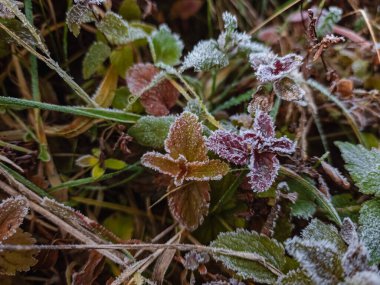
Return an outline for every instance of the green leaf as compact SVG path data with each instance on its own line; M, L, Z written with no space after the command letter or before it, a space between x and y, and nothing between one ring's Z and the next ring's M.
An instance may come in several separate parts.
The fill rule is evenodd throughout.
M172 33L170 29L165 25L161 25L158 30L153 32L151 36L153 46L155 55L155 62L161 62L168 65L174 65L178 63L182 54L182 51L184 46L178 35Z
M38 159L39 159L44 162L50 161L51 157L49 152L47 144L39 144L39 152Z
M348 249L344 242L337 230L334 226L330 224L326 224L322 222L317 219L313 219L309 224L302 232L302 238L306 240L313 240L315 241L326 240L333 244L338 250L342 254Z
M307 276L303 270L297 269L299 270L293 270L282 276L278 279L276 284L279 285L314 285L315 283L311 281L309 277Z
M74 35L76 37L79 35L80 31L80 26L81 24L90 22L95 21L95 18L90 8L86 5L77 4L77 5L72 6L67 13L66 18L66 25L67 23L69 29Z
M314 240L302 239L298 237L294 237L293 239L286 241L286 250L299 262L301 266L307 273L315 284L319 284L334 285L339 283L343 278L343 268L341 262L341 255L335 245L327 240L320 240L318 241Z
M96 42L91 45L84 59L82 73L83 71L83 78L86 79L90 78L102 65L105 60L110 56L111 52L111 51L110 47L106 44L102 42Z
M107 159L104 161L104 165L106 169L110 169L117 170L123 169L126 165L127 164L123 161L116 159L109 158L111 159Z
M113 50L110 56L110 60L112 65L116 70L120 76L124 78L126 75L127 69L133 65L134 58L133 57L133 50L131 46L127 45L126 45L114 50Z
M295 203L291 205L291 215L294 217L302 218L304 219L308 219L312 217L315 214L316 210L316 204L313 202L309 200L306 200L298 198L296 202Z
M238 275L244 278L252 278L255 282L273 284L277 279L277 275L270 270L269 267L278 271L285 266L285 251L282 245L276 241L272 240L265 236L262 236L255 232L251 232L241 229L234 232L221 233L216 240L211 243L212 247L225 249L245 253L253 253L262 259L258 261L249 260L233 256L225 255L214 252L213 255L216 260L220 261L229 269L236 271Z
M147 35L142 29L130 26L125 20L123 20L121 16L112 12L107 12L102 20L96 24L97 28L102 32L110 43L116 45L120 45L127 44L136 40L146 38Z
M141 17L141 11L138 5L136 0L124 0L121 4L119 9L119 13L124 19L129 20L139 20Z
M135 125L134 125L129 129L128 134L134 138L138 143L144 146L155 148L159 149L164 147L164 142L168 135L171 124L174 122L175 118L174 116L157 117L151 116L146 116L140 118Z
M103 176L105 172L105 169L103 168L98 164L97 164L92 168L91 175L94 179L97 179Z
M380 196L380 151L376 149L368 150L360 145L355 145L345 142L336 142L335 144L338 146L346 163L345 167L349 172L356 185L362 193L371 195Z
M380 199L374 199L364 203L360 211L359 222L360 228L359 226L360 235L361 239L369 251L371 263L376 264L380 264L380 203Z
M124 240L129 240L132 238L133 230L133 218L132 216L120 213L114 213L106 218L103 222L103 225L109 230L113 233L120 238Z

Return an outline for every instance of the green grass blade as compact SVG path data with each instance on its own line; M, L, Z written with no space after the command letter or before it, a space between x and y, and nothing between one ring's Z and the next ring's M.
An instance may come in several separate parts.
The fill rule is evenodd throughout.
M0 96L0 105L11 108L17 107L32 108L37 108L43 110L47 110L60 112L74 115L78 116L82 116L91 118L108 120L121 123L134 123L141 117L135 114L117 110L110 109L96 108L82 107L66 106L62 106L46 103L28 100L10 97Z

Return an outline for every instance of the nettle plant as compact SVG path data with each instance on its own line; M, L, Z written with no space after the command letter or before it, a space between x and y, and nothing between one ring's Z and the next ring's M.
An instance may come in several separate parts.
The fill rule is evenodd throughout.
M211 260L205 251L228 269L228 279L210 281L204 284L243 284L250 281L267 284L380 284L380 277L376 266L380 261L380 203L378 199L380 186L380 156L378 150L370 150L347 143L337 143L346 164L346 168L361 193L367 195L358 217L359 229L348 217L343 220L333 205L323 179L315 169L320 163L327 173L347 189L351 185L339 171L321 159L301 174L294 172L305 165L281 165L279 158L293 155L296 151L297 141L276 133L275 120L278 109L272 108L268 98L275 94L279 105L283 99L304 109L307 105L305 84L312 85L323 93L317 84L305 81L299 69L303 63L303 57L293 53L281 56L262 44L252 40L248 34L238 31L237 18L226 11L223 15L224 28L217 39L202 40L181 60L184 43L166 24L156 28L147 24L125 20L101 0L76 0L68 12L66 20L69 29L77 38L83 24L93 24L98 34L83 60L82 78L89 81L102 74L102 80L94 95L90 96L51 58L46 46L33 26L20 11L18 1L0 0L0 16L7 19L0 26L13 40L57 72L87 106L65 107L34 101L3 97L0 101L8 107L30 107L62 112L80 116L67 125L45 126L47 135L69 138L77 137L95 126L101 121L128 125L128 133L140 147L141 162L151 181L153 175L164 175L167 200L172 217L181 229L179 233L201 230L204 225L212 227L212 220L207 223L207 219L222 212L223 205L229 210L235 206L238 187L247 188L244 182L248 182L250 200L266 198L273 203L262 233L223 226L230 231L210 235L210 246L194 246L180 263L189 271L207 272L207 265ZM184 73L195 71L200 77L227 68L235 58L250 64L250 71L257 80L257 89L245 113L235 115L224 121L218 121L208 109L208 103L196 88L196 80ZM41 205L72 228L79 229L81 240L92 245L96 243L124 243L100 225L75 210L45 196ZM33 244L34 240L18 228L27 213L27 199L18 197L5 200L0 206L1 211L0 240L2 244ZM107 169L121 170L127 167L124 161L106 156L106 148L94 150L92 155L84 154L78 158L77 164L92 171L92 182L104 176ZM138 261L128 253L128 267L113 284L121 284L127 279L142 278L140 274L158 256L154 255ZM16 270L26 270L37 262L31 250L16 268L6 264L9 252L2 250L0 254L0 274L14 274ZM323 14L323 23L318 26L323 35L331 30L331 26L340 19L340 11L333 9ZM291 237L293 226L290 216L310 220L299 236ZM119 257L127 258L125 252L101 251L124 267L127 263ZM135 56L136 50L148 51L152 62L138 62L140 58ZM327 224L317 219L311 219L319 207L320 213L337 225ZM174 253L170 251L156 251L172 258ZM219 195L217 201L212 197L215 192ZM179 241L177 234L170 243ZM282 219L281 209L288 216ZM22 32L14 33L12 27ZM17 213L11 217L10 210ZM17 252L16 261L20 261Z

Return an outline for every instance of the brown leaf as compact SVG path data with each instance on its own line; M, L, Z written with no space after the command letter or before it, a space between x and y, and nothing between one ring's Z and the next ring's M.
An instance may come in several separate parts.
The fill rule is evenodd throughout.
M166 115L169 113L169 109L175 105L179 95L177 90L168 80L164 79L155 84L150 88L145 91L143 90L149 87L157 74L159 74L159 70L153 65L149 63L143 64L144 63L139 63L130 68L128 71L126 79L128 87L131 93L136 96L141 96L140 100L146 111L149 115L160 116Z
M82 268L80 272L77 272L73 274L73 276L72 285L82 285L93 284L94 282L100 274L102 272L104 264L104 258L101 254L94 250L92 250L86 263Z
M12 197L2 201L0 205L0 242L12 236L20 226L28 212L28 202L26 198L22 196L15 196L17 197Z
M204 218L208 213L210 197L210 186L208 182L200 182L196 181L185 185L177 190L173 184L167 188L169 192L173 191L173 193L168 196L168 200L169 208L175 220L176 220L185 228L190 231L194 230L203 222Z
M189 112L183 112L179 118L177 118L170 128L168 137L165 141L165 150L169 153L172 158L176 159L182 154L189 162L196 161L204 161L208 159L207 154L207 150L204 139L202 135L202 127L198 120L197 116Z
M161 284L163 283L164 277L167 270L170 265L173 258L177 250L173 249L168 249L163 252L163 253L158 259L155 265L152 276L152 280L156 282L160 285Z
M287 101L300 101L304 97L305 91L292 79L288 77L285 77L275 82L273 86L274 88L274 92L281 98Z
M5 250L0 252L0 274L7 275L15 275L17 271L29 271L30 267L35 265L38 261L34 257L38 252L37 250L21 251L9 251ZM33 245L36 241L31 235L30 233L24 232L20 229L17 229L15 233L10 237L4 241L3 240L3 244L18 245Z

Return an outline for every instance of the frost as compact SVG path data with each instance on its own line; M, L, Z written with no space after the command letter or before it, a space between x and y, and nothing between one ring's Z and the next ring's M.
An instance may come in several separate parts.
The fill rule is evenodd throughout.
M178 63L180 59L184 45L178 35L171 32L171 31L167 25L161 25L158 30L154 31L151 36L152 42L154 49L154 57L156 62L160 62L170 66L170 65L174 65Z
M334 25L341 20L342 16L342 11L341 9L337 7L331 6L328 10L324 9L321 14L318 21L316 29L317 31L317 35L319 36L323 36L327 34L331 33Z
M184 262L184 266L185 268L193 271L197 269L202 264L208 263L210 259L210 258L208 254L203 252L197 252L193 250L187 253L184 258L185 260Z
M205 41L200 41L193 49L185 58L181 69L185 70L189 68L194 68L195 71L207 71L216 68L222 68L228 65L229 61L227 55L220 51L218 47L218 43L214 40L209 40Z
M351 278L347 278L344 283L344 285L376 285L380 284L380 275L377 273L370 271L364 271L358 273Z
M346 252L342 258L342 263L344 270L345 275L351 277L358 272L363 271L374 271L376 267L371 267L368 265L369 257L367 250L364 245L363 245L359 243L352 243L348 248L347 252Z
M347 244L356 243L360 240L356 231L356 227L354 223L352 222L350 218L344 218L340 232L340 234L342 238L346 243Z
M105 0L74 0L74 3L78 4L87 5L92 4L96 5L100 5L105 2L103 1Z
M266 64L265 61L259 64L255 61L251 63L253 68L256 69L256 75L258 79L262 82L273 82L282 78L289 74L293 71L299 68L302 63L302 57L295 54L289 54L283 57L275 56L272 59L270 54L265 58L262 59L268 61Z
M289 271L286 275L282 275L277 281L276 284L279 285L315 285L305 273L303 270L297 269L299 270L293 270Z
M235 16L228 12L224 12L222 16L224 24L224 29L228 31L232 31L237 29L238 25L236 16Z
M221 157L235 164L240 165L248 164L250 171L248 175L253 191L262 192L267 190L272 184L277 175L279 168L279 162L275 155L280 154L289 154L294 152L295 147L294 143L285 137L279 138L275 138L274 125L270 116L264 112L258 111L255 118L253 130L242 130L239 135L223 130L219 130L215 132L208 138L207 145L209 149L213 151Z
M244 278L250 278L259 283L267 283L271 284L275 283L277 276L275 275L262 264L267 264L279 269L280 270L285 266L285 254L283 246L275 240L259 234L255 232L251 232L241 229L239 229L234 232L228 232L219 234L216 240L211 243L212 247L232 250L244 253L251 253L262 259L263 262L249 260L217 253L213 253L213 257L217 260L221 261L227 268L236 271L238 275Z
M102 42L96 42L91 45L84 59L83 64L83 78L86 79L90 78L102 65L105 60L109 57L111 53L111 49L109 46Z
M70 10L67 13L66 18L66 22L70 31L74 34L75 38L79 35L80 31L80 25L86 23L91 22L95 20L95 18L91 10L88 6L80 4L79 4L72 6Z
M298 237L294 237L293 239L286 241L286 248L289 253L297 259L301 266L307 273L311 280L318 284L334 285L343 279L343 269L341 264L339 251L334 244L326 240L309 240L301 239Z
M368 150L360 145L355 145L345 142L336 142L336 144L339 148L346 163L345 167L349 172L356 185L359 187L360 192L371 195L380 196L380 151L376 149Z
M0 3L0 18L11 19L15 17L14 13L10 10L3 4Z
M359 221L359 225L360 237L362 241L368 249L370 256L370 262L376 264L380 263L380 210L380 199L375 199L364 203L360 211Z
M292 79L288 77L284 77L279 80L275 81L273 85L273 89L277 96L287 101L300 101L304 98L305 94L305 91Z

